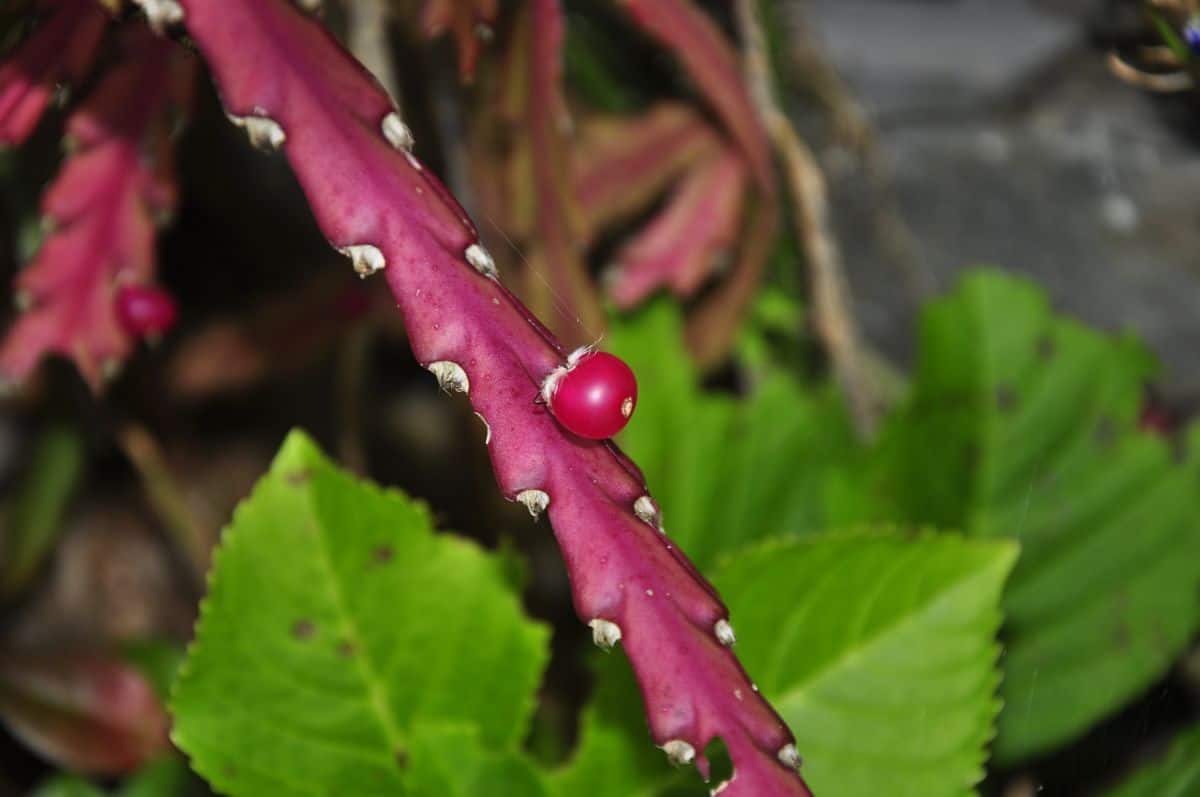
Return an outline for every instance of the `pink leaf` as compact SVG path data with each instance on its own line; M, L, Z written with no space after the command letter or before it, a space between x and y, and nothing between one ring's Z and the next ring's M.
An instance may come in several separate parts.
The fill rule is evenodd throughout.
M66 81L75 82L83 78L94 59L109 17L94 0L41 0L37 9L44 17L37 29L0 67L0 146L21 144L31 135L60 83Z
M623 5L642 28L673 52L685 67L744 154L758 183L764 191L775 192L770 145L753 102L746 89L736 52L713 21L688 0L624 0Z
M129 353L135 341L119 318L115 300L120 284L152 282L155 270L155 223L177 203L170 175L169 152L163 151L169 114L162 113L169 100L182 107L190 90L191 60L176 46L141 29L134 29L124 42L124 58L67 121L67 139L73 152L42 199L42 212L50 233L32 262L19 273L16 282L18 305L24 310L0 346L0 372L6 380L23 380L45 354L56 352L72 358L93 389L100 389L105 371L117 366Z
M86 651L46 655L0 654L0 716L16 737L41 755L70 770L105 775L119 775L136 769L140 764L169 750L167 713L149 682L136 670L120 660L98 651Z
M744 163L739 152L729 150L697 166L678 185L665 208L616 254L610 293L618 305L624 309L634 306L659 287L668 286L682 298L693 295L722 257L735 246L741 226L746 178Z
M471 82L474 78L483 43L491 38L495 22L499 12L498 0L426 0L421 12L421 27L427 37L435 38L448 31L454 38L458 48L460 76L463 81Z
M547 510L571 576L576 611L594 627L598 641L611 642L619 636L642 687L652 738L682 760L690 748L701 771L708 771L702 751L718 735L731 754L737 772L724 797L809 794L801 779L780 758L790 761L792 737L778 716L753 688L729 647L725 608L713 590L660 530L657 512L636 467L609 442L583 440L564 431L537 400L541 382L565 360L561 346L497 280L491 257L480 247L474 227L439 182L397 143L390 101L319 26L280 0L182 0L190 33L210 65L231 114L269 119L326 236L337 246L381 269L402 310L415 356L438 375L446 387L464 391L489 428L486 442L501 491L536 513Z
M591 238L605 225L644 208L660 195L679 174L697 161L716 152L721 142L711 127L687 106L663 101L638 117L608 116L589 119L582 126L577 154L574 160L575 194Z

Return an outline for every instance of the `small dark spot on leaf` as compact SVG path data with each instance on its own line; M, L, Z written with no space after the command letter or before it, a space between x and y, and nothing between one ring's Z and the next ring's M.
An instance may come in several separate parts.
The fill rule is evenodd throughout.
M1124 652L1128 651L1131 641L1131 635L1128 623L1121 621L1114 627L1112 640L1115 647L1119 652Z
M999 411L1006 413L1014 409L1016 402L1016 396L1011 386L1005 385L1000 385L996 388L995 397L996 405Z
M1037 340L1036 345L1036 353L1040 360L1047 361L1053 359L1056 354L1056 345L1054 339L1049 333L1041 335Z
M1097 445L1103 448L1109 448L1113 443L1116 436L1116 425L1112 418L1107 416L1102 416L1098 421L1094 433L1094 439Z
M303 619L295 622L292 628L292 636L298 640L309 640L314 636L316 628L314 624L311 620Z
M226 763L222 767L222 773L226 778L231 779L235 778L237 775L237 769L231 764Z
M403 748L399 748L394 752L394 756L397 766L401 769L406 769L409 764L409 758L407 750Z
M389 545L384 544L376 547L372 550L371 555L372 561L376 564L388 564L394 557L394 549Z
M312 477L311 471L307 469L302 469L290 472L285 476L288 483L296 486L300 486L309 482Z
M352 642L344 640L338 644L337 651L338 655L344 658L348 658L354 655L356 648Z

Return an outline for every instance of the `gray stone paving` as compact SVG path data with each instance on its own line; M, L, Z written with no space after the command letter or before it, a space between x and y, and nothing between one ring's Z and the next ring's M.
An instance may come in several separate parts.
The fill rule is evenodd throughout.
M1164 382L1171 394L1193 397L1200 393L1200 135L1188 141L1187 128L1200 133L1200 102L1184 110L1118 83L1104 70L1103 54L1087 43L1086 13L1056 14L1021 0L814 0L804 6L824 48L868 111L890 162L899 211L915 236L924 285L946 291L963 267L994 263L1032 276L1045 285L1057 306L1105 329L1132 329L1142 335L1165 363ZM860 318L869 336L885 351L905 359L910 353L912 316L919 294L888 259L870 230L871 199L857 170L836 148L821 150L832 182L839 231Z

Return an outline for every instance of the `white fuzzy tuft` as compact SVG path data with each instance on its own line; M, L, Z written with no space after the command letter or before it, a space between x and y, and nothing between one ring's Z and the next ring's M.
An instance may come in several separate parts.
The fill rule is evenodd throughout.
M361 278L365 278L384 269L386 265L386 260L380 249L370 244L359 244L337 248L338 252L350 258L354 270Z
M660 747L666 754L670 762L677 766L681 766L691 763L695 758L695 748L688 742L681 740L670 740Z
M593 632L593 640L596 645L603 650L608 651L622 638L622 631L617 624L605 619L595 618L588 623Z
M245 129L252 145L260 149L269 150L279 150L287 140L286 131L277 123L261 112L254 115L246 116L239 116L232 114L227 114L227 118L235 125Z
M662 531L662 523L660 511L653 499L648 495L643 495L636 500L633 507L634 514L644 522Z
M802 767L802 759L795 745L790 743L780 748L777 755L779 761L786 766L797 771Z
M381 128L383 135L394 148L407 152L412 152L415 140L410 128L402 121L397 112L392 111L383 118Z
M495 278L499 275L494 260L490 254L482 245L475 243L467 247L464 254L467 261L481 274L488 277Z
M733 646L737 640L733 629L730 623L726 619L721 619L716 622L713 629L716 637L721 644L727 647Z
M547 509L550 503L550 498L548 494L541 490L533 489L528 489L517 494L516 500L524 505L535 520Z
M143 10L152 28L157 32L161 33L168 28L184 21L184 11L181 5L175 0L133 0Z
M438 361L428 364L427 369L434 374L438 381L440 388L448 392L469 393L470 385L469 379L463 368L457 363L450 361Z

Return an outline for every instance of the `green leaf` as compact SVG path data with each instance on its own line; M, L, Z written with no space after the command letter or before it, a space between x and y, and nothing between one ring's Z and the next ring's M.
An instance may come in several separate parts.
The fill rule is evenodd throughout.
M471 726L420 726L415 729L411 749L413 763L408 780L412 795L419 797L546 797L547 793L539 773L529 761L519 754L510 751L494 752L483 746L477 730Z
M158 759L142 767L134 776L129 779L117 793L118 797L181 797L200 793L195 780L182 760L176 757Z
M788 374L768 372L742 402L730 395L704 391L682 345L678 309L666 302L656 304L610 332L611 348L630 363L639 377L639 407L620 442L641 468L663 511L668 533L702 570L721 554L769 536L801 534L863 519L867 505L857 473L858 448L837 394L825 388L807 390Z
M178 644L164 639L146 638L128 641L122 645L121 653L124 660L135 667L152 686L157 694L164 702L168 700L173 682L183 661L183 650Z
M78 433L68 427L52 426L41 434L9 519L0 585L0 593L9 596L21 590L35 576L46 557L52 551L61 531L64 512L82 473L84 461L84 448Z
M581 718L579 743L571 759L548 777L548 792L556 797L665 797L670 794L697 795L707 791L695 768L677 769L670 766L663 753L654 746L648 730L637 685L627 661L619 655L595 653L595 688L590 701Z
M1189 797L1200 793L1200 724L1186 731L1177 738L1164 758L1145 767L1119 787L1108 793L1108 797Z
M196 636L174 691L175 742L191 756L193 766L220 791L234 795L380 795L405 793L405 774L425 749L413 733L419 723L442 722L474 726L484 747L498 751L511 749L523 737L547 650L547 629L524 618L503 562L462 538L432 533L428 510L399 494L360 482L332 466L303 434L293 433L250 499L239 508L218 552Z
M961 528L978 537L1010 536L1020 540L1023 553L1006 594L1005 710L1000 718L995 754L1004 763L1056 746L1076 736L1160 677L1200 624L1200 497L1195 460L1177 464L1166 441L1136 429L1144 382L1153 366L1142 346L1127 338L1111 338L1052 315L1043 292L1027 282L989 270L966 277L957 293L928 307L923 318L918 375L911 404L890 425L879 459L882 488L897 497L897 518Z
M993 638L1001 619L998 605L1005 579L1017 558L1017 546L1007 541L972 541L953 535L881 533L861 533L764 544L730 559L714 577L728 604L738 633L738 654L766 697L775 705L796 735L809 785L822 797L967 795L982 777L987 745L999 703L996 698L998 645Z
M43 784L33 793L32 797L105 797L104 792L88 781L75 776L59 776Z

